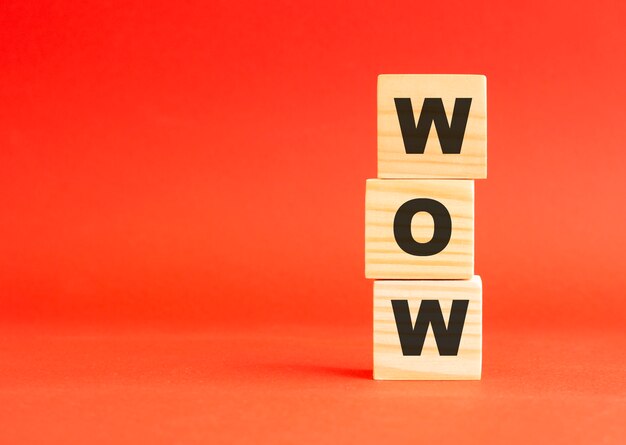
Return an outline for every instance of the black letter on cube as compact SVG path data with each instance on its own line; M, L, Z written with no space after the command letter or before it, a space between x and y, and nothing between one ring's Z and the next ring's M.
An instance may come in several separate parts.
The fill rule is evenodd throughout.
M393 226L395 239L400 248L407 253L416 256L432 256L442 251L450 241L452 228L452 223L450 214L444 205L435 200L427 198L418 198L409 201L403 204L396 213ZM434 231L432 239L425 243L418 242L413 238L411 230L411 223L414 215L422 211L430 213L434 221Z
M429 133L433 122L435 126L443 154L460 154L472 99L468 98L456 98L451 121L449 125L442 98L425 98L423 104L417 126L416 125L412 106L410 98L394 98L395 104L405 148L406 154L424 154Z
M403 355L408 356L417 356L421 355L429 324L431 324L440 356L457 356L459 349L463 328L470 300L453 300L447 329L445 323L439 302L435 300L422 300L414 327L413 327L407 300L391 300L393 310Z

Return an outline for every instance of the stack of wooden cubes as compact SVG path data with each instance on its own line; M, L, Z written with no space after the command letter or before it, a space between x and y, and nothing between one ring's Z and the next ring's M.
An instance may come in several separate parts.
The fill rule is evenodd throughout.
M374 278L374 378L384 380L480 380L482 363L482 281L474 272L474 179L486 178L487 150L486 77L481 75L380 75L378 79L378 179L367 179L366 192L365 267L366 278Z

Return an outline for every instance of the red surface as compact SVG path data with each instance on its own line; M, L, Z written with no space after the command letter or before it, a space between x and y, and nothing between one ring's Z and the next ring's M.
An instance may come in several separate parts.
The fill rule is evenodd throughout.
M229 329L208 329L200 333L172 334L150 332L84 333L4 333L0 342L4 373L0 384L0 427L4 443L378 443L414 441L421 443L550 443L557 444L622 443L626 437L624 379L626 341L622 333L527 332L492 331L485 338L484 376L481 382L379 382L371 380L371 332L367 329L285 327L239 332Z
M363 442L399 437L429 436L457 440L548 438L552 441L623 443L626 406L623 366L626 274L622 272L626 240L624 118L626 62L625 4L600 0L595 2L450 2L378 4L203 2L5 2L0 3L0 320L3 330L0 364L0 429L10 442L136 442L142 437L170 442L225 441L357 439ZM376 176L376 77L377 73L484 73L488 76L489 178L476 184L476 271L484 281L485 372L483 382L380 383L367 379L371 365L371 283L363 278L364 179Z

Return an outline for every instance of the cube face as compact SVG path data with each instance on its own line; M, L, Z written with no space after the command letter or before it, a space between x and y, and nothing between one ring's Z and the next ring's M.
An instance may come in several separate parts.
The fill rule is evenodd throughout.
M472 179L487 178L487 136L486 77L482 75L378 75L378 178L411 178ZM409 137L414 142L426 141L423 153L407 152L405 137ZM443 153L441 137L454 150L455 140L461 143L459 153ZM422 137L415 134L415 128L420 126L420 117L426 104L424 123ZM402 112L406 116L404 134L400 119ZM428 118L438 116L441 127L436 127L435 123ZM452 133L443 131L449 123ZM404 100L404 105L396 103L396 99ZM444 109L437 108L440 99ZM471 98L471 104L463 100ZM464 109L464 104L468 106L469 110ZM442 135L437 131L442 128Z
M469 180L387 180L369 179L366 186L365 274L367 278L385 279L470 279L474 272L474 182ZM422 256L409 253L400 246L394 224L398 223L397 214L403 205L416 199L426 199L435 201L441 204L449 214L451 225L449 240L443 249L437 253ZM435 218L425 211L420 211L410 221L410 236L420 243L429 243L435 237Z
M374 281L374 380L477 380L481 379L482 355L482 285L480 277L476 276L469 280ZM408 355L404 354L392 301L401 302L397 307L405 307L407 301L411 324L416 323L423 300L438 300L446 327L452 330L451 307L458 313L459 307L465 307L465 316L456 355L442 355L435 337L433 324L429 325L425 335L420 355ZM456 320L458 326L458 316Z

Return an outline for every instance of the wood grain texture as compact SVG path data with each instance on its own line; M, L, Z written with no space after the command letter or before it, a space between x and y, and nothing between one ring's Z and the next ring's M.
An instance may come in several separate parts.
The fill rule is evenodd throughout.
M474 276L469 280L432 280L374 281L374 379L381 380L477 380L481 379L482 355L482 283L479 276ZM447 325L450 309L453 300L469 300L466 317L457 356L443 356L439 355L431 325L429 327L421 355L417 356L403 356L392 307L391 300L408 300L412 320L414 324L421 302L426 299L438 300Z
M470 279L474 272L474 181L468 180L389 180L369 179L366 184L365 272L366 278L387 279ZM449 243L441 252L432 256L415 256L405 252L398 245L394 236L393 225L395 214L401 205L414 198L430 198L441 202L449 211L452 221L452 231ZM415 240L424 243L432 239L434 227L433 219L427 212L420 212L414 216L411 226L412 235Z
M487 178L487 120L486 97L486 77L482 75L414 75L393 74L378 76L378 178L427 178L474 179ZM467 125L460 154L443 154L435 127L431 126L424 154L407 154L405 148L395 105L394 98L411 98L416 123L418 121L424 98L442 98L448 122L450 122L456 98L472 98Z

